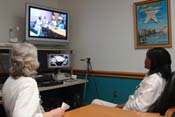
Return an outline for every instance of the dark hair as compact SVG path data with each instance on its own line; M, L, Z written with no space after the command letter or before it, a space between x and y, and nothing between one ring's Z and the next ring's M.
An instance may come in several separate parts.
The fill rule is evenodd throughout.
M160 72L163 78L167 80L171 75L171 57L169 53L166 49L162 48L158 47L160 48L153 48L148 50L146 55L151 61L151 67L148 73L148 75L152 75L151 74Z
M175 106L175 72L173 72L171 76L173 76L169 79L168 80L164 89L164 90L161 95L156 101L149 109L148 112L152 112L161 113L159 114L164 115L168 108Z
M157 100L149 107L148 112L156 112L162 114L160 115L164 115L167 109L174 105L175 105L175 92L173 92L175 88L175 73L172 74L171 67L171 57L169 53L166 49L162 48L151 48L153 49L149 49L147 53L147 57L151 60L151 67L149 72L148 75L152 75L151 74L160 72L162 76L166 81L166 83L165 87L163 91Z

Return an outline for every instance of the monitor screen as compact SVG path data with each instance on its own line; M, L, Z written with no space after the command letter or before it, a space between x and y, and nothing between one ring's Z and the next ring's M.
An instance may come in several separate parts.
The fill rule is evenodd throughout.
M71 66L71 58L70 54L48 54L48 68L70 68Z
M26 40L35 44L43 44L48 45L49 43L52 44L57 44L57 45L69 42L68 35L68 13L67 13L63 11L51 8L38 6L39 5L27 4L26 7Z

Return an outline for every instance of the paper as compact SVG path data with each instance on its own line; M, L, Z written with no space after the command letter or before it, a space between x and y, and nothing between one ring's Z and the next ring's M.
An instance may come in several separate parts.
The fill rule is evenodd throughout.
M65 111L69 109L71 107L69 105L63 102L61 106L61 108Z

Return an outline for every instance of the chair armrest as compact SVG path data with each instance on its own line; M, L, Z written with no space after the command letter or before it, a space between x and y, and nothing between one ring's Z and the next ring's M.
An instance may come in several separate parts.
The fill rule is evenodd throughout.
M170 108L166 111L165 116L168 117L172 117L172 116L175 111L175 106Z

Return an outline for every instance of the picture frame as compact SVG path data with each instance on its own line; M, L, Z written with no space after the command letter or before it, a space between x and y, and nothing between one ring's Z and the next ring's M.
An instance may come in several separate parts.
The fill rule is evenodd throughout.
M136 49L139 48L144 48L161 47L165 47L169 48L172 47L172 41L171 22L170 4L170 0L148 0L146 1L136 2L133 4L134 18L134 45Z

